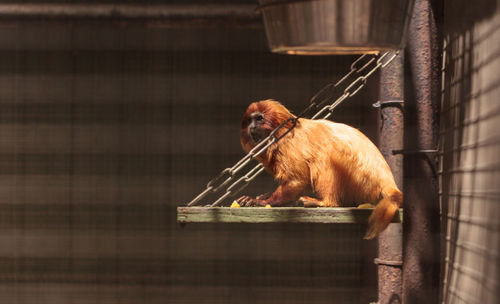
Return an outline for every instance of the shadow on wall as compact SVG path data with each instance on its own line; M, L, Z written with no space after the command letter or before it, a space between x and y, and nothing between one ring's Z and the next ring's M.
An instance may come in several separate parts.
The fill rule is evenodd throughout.
M499 175L498 161L494 155L500 151L500 142L495 134L492 118L500 118L500 107L493 102L500 96L500 77L492 76L493 66L497 66L500 56L499 37L500 39L498 1L479 0L472 5L467 1L445 1L444 15L444 70L443 77L440 142L441 155L440 160L441 205L442 211L441 271L442 297L443 303L453 303L458 300L488 303L500 297L498 282L499 263L496 257L500 248L488 244L498 244L500 235L498 225L494 226L490 223L498 222L500 215L498 204L498 183L494 184ZM471 284L477 284L474 292ZM498 139L491 141L492 136Z

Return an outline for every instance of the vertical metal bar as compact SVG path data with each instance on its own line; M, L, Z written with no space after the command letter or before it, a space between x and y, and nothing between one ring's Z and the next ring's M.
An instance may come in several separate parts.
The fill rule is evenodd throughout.
M388 66L381 70L379 89L381 122L380 137L379 143L381 152L387 161L391 169L398 187L402 190L403 180L402 155L394 155L391 151L402 149L403 145L404 123L403 103L404 97L404 56L402 51ZM378 240L378 259L375 260L378 265L378 303L389 303L394 304L402 302L402 227L401 223L391 223L386 230L379 235Z
M403 303L437 303L439 286L439 211L438 188L437 178L433 172L433 162L426 158L425 154L416 154L405 157L404 163L405 175L404 196L404 227ZM431 0L416 0L410 24L407 51L411 72L413 90L412 102L407 104L407 112L405 118L409 123L405 133L405 146L418 150L433 150L437 148L438 119L440 78L440 42Z

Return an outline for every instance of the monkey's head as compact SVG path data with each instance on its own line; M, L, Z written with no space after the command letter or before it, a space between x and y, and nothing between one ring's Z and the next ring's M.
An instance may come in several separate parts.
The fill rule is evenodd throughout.
M274 129L291 117L295 117L282 104L274 100L262 100L264 101L255 102L249 105L244 115L241 123L240 140L243 149L247 152L249 151L262 140L266 138ZM284 128L283 132L287 130Z

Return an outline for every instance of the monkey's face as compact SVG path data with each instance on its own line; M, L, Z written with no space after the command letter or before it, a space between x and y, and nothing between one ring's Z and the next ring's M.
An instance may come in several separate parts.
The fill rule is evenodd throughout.
M269 128L266 127L266 123L265 114L260 112L256 111L247 116L247 119L243 122L246 127L246 131L250 140L253 145L255 145L268 136L270 132Z
M260 142L269 136L270 133L288 119L293 116L285 107L278 102L273 100L262 100L264 101L255 102L249 105L242 118L240 133L240 142L244 151L248 152ZM278 137L281 133L277 133Z

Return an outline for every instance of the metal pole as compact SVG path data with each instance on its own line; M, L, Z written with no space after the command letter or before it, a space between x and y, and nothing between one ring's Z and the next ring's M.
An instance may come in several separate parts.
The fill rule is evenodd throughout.
M203 26L216 26L220 25L229 26L262 27L262 22L259 15L255 13L256 5L248 4L227 4L223 5L211 4L199 5L177 4L81 4L51 3L46 4L26 3L0 4L0 23L7 23L23 21L65 22L84 21L93 21L151 23L163 26L184 26L188 25Z
M407 146L413 149L416 153L407 154L404 161L405 175L404 200L404 220L403 225L404 233L403 298L404 303L437 303L439 290L439 206L437 177L435 172L433 155L423 151L431 151L437 149L438 129L438 120L440 77L439 67L440 45L434 12L430 0L416 0L409 29L409 39L407 49L407 54L410 64L413 89L413 102L407 105L406 119L409 123L405 137Z
M391 169L398 187L402 190L403 180L402 155L394 155L391 151L402 149L403 145L404 121L403 112L404 102L404 56L402 51L386 68L381 70L379 87L381 122L380 138L379 143L381 151L388 163ZM391 223L386 230L379 235L378 240L378 258L374 260L378 267L378 304L384 304L389 303L393 304L402 303L402 227L401 223Z

